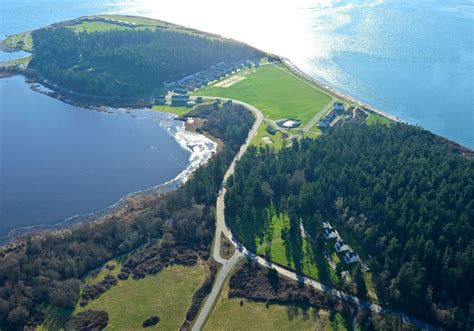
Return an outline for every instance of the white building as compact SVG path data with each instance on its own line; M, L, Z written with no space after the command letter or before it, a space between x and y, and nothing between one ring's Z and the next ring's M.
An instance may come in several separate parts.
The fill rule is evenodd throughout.
M327 240L332 238L336 238L337 236L337 232L332 228L327 228L323 230L323 235Z
M355 263L359 261L359 259L356 253L352 251L347 251L349 252L345 253L344 257L343 257L345 262L348 264L350 264Z
M340 252L347 251L350 249L346 242L343 240L337 240L334 246L336 252Z

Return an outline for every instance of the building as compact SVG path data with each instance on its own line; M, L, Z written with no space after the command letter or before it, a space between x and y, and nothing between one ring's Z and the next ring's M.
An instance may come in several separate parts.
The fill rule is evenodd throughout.
M346 263L349 264L355 263L359 261L359 259L356 253L352 251L347 251L349 252L345 253L343 258Z
M187 103L189 99L189 96L185 95L173 95L171 101L171 106L177 107L178 106L187 106Z
M203 97L202 96L198 96L197 98L196 96L196 103L202 103L203 101Z
M337 102L333 104L333 111L337 113L341 113L345 111L344 104L341 102Z
M275 135L277 131L276 129L270 126L267 126L266 129L267 132L272 135Z
M324 238L328 240L329 239L336 238L337 236L337 232L332 228L327 228L323 230L323 234Z
M188 101L186 104L186 105L188 108L192 108L195 104L195 102L193 101Z
M233 103L232 100L228 100L224 102L223 106L227 107L231 107Z
M344 240L339 240L341 239L337 240L334 246L335 249L337 253L350 250L349 246L347 244Z
M322 128L326 128L331 126L331 124L334 120L336 117L336 112L333 110L332 110L318 123L318 127Z
M173 90L173 92L177 94L186 95L188 93L188 89L184 87L178 86L180 87L175 87Z
M165 97L163 96L158 96L160 97L156 97L154 100L154 105L165 105Z
M276 122L278 126L289 129L298 127L301 123L301 121L294 119L284 119Z

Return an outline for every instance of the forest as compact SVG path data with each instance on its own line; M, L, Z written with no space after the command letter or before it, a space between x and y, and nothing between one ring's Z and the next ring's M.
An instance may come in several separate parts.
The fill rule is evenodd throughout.
M245 44L228 39L209 37L162 29L152 30L130 30L99 32L84 32L78 33L66 28L56 27L36 30L32 32L34 44L33 51L33 58L29 65L29 69L34 69L41 79L77 93L96 96L147 97L163 92L164 82L172 82L208 68L217 63L259 58L263 56L262 52Z
M403 124L395 124L390 126L348 126L334 130L315 140L306 139L278 152L270 148L250 148L237 165L234 176L229 179L226 200L226 219L234 234L249 248L255 250L258 242L265 240L271 223L270 207L280 213L288 215L290 225L287 234L281 234L286 246L300 249L293 257L305 255L301 242L301 224L314 241L316 247L322 240L322 222L328 221L342 231L352 235L351 245L363 256L374 275L377 291L384 305L400 310L449 329L473 329L473 318L470 310L474 302L474 160L455 152L445 145L436 143L432 134L419 128Z
M200 167L183 186L162 196L157 197L132 220L112 219L84 224L71 230L57 233L48 233L28 239L25 245L0 254L0 330L23 330L25 326L40 325L44 318L44 308L49 307L59 310L72 310L79 300L79 292L82 285L81 279L90 271L97 268L113 258L131 252L151 241L159 239L164 251L152 252L161 256L162 261L169 255L189 251L206 260L209 256L210 246L214 233L214 206L225 171L246 138L254 119L251 113L240 106L209 110L202 106L202 110L194 110L192 115L210 119L204 121L202 129L225 143L223 149L204 166ZM143 250L139 250L128 259L127 265L132 271L134 277L142 277L153 267L161 267L161 263L156 265L142 263ZM95 288L88 288L86 294L92 297L100 295ZM185 261L192 254L186 253Z

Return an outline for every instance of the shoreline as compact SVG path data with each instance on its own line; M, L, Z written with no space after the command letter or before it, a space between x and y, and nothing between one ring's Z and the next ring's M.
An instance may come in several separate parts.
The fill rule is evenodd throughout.
M39 235L46 232L52 233L57 232L66 231L75 226L91 222L99 222L119 217L130 217L132 213L145 208L162 195L177 189L185 183L194 173L199 167L207 163L216 152L218 146L217 142L204 135L188 129L186 123L174 114L166 113L171 118L158 121L159 125L169 134L174 138L179 147L189 152L188 165L178 174L173 178L163 183L141 190L128 193L120 198L114 203L102 209L96 210L89 213L74 215L58 222L47 224L35 225L12 229L6 236L0 237L0 247L19 242L28 237ZM104 106L98 108L89 108L87 109L101 112L125 114L133 116L133 110L145 110L144 108L119 108ZM28 82L28 76L25 81L33 91L53 97L54 91L36 82ZM179 122L176 126L172 125L165 125L167 121ZM145 111L155 112L154 110L146 109ZM65 102L59 98L55 99Z

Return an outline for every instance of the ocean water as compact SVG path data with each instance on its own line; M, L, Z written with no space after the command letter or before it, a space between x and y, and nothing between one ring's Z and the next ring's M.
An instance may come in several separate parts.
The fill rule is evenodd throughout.
M20 75L0 80L0 239L14 229L61 222L70 217L104 209L131 192L142 191L176 178L176 184L181 184L196 167L211 156L215 144L205 137L185 132L183 122L175 121L173 115L147 110L134 110L130 112L117 109L108 110L114 113L99 112L73 106L32 90Z
M411 123L419 125L474 149L474 0L296 0L290 1L250 0L230 1L208 0L193 1L187 0L164 1L142 0L121 1L115 0L89 0L78 2L54 0L45 1L19 0L12 2L3 0L0 4L0 34L4 35L36 28L52 23L85 15L104 13L125 13L152 17L220 34L246 42L257 47L289 58L307 73L330 84L351 95Z

